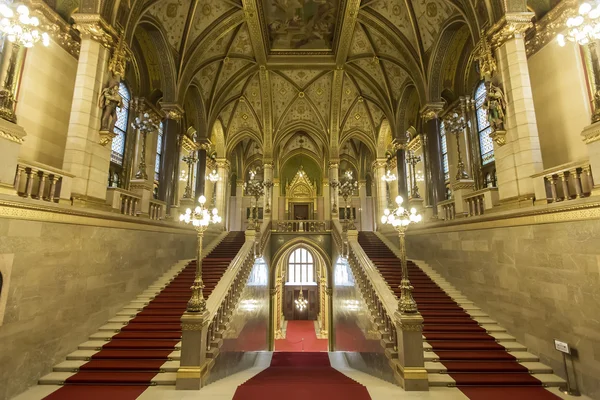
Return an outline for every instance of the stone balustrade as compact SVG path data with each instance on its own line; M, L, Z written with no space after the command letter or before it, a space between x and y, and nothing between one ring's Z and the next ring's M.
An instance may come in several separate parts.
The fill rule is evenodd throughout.
M589 160L581 161L564 164L545 170L539 174L533 175L536 202L547 203L553 203L586 197L591 195L594 184Z
M493 187L489 188L486 188L464 195L463 199L467 206L467 215L468 217L483 215L486 210L490 209L494 206L498 204L499 200L498 188Z
M165 214L166 207L166 203L162 201L154 199L149 200L149 218L153 220L160 220L164 218Z
M14 187L18 195L28 198L58 203L60 199L67 202L70 198L71 192L71 179L75 176L67 172L41 163L23 160L19 159L17 165L14 182Z
M445 220L454 220L456 217L455 199L449 199L438 203L438 214Z
M106 201L111 207L113 211L118 212L124 215L137 216L139 211L139 205L142 197L124 189L111 187L107 189Z
M315 220L280 220L276 221L273 221L273 231L278 233L297 232L316 233L327 232L331 231L331 221Z

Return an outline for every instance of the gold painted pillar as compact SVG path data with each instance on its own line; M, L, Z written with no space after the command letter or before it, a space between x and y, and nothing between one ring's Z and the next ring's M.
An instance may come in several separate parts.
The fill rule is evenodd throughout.
M228 222L230 217L230 213L228 208L227 188L229 184L229 177L230 163L224 158L218 158L216 161L217 169L220 179L216 185L216 207L218 208L219 212L223 219L225 225L223 226L228 226Z
M382 179L385 175L386 171L386 159L382 158L378 158L372 165L376 182L377 193L376 194L377 198L374 222L378 226L381 217L384 213L384 211L388 206L387 182Z
M329 163L329 182L331 189L331 200L329 206L331 213L331 219L339 219L339 196L338 192L339 180L339 160L331 160Z

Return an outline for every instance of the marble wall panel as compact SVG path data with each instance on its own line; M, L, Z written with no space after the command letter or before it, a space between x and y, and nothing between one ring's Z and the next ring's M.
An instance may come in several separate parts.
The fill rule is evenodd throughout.
M543 362L551 366L558 375L565 377L561 354L554 350L553 339L567 341L576 350L575 363L578 382L582 391L592 398L600 399L600 223L596 220L525 226L427 234L410 234L406 237L409 257L427 262L480 307L503 326ZM397 243L397 238L390 236L391 243Z
M9 399L37 382L40 377L48 372L109 319L179 260L195 257L195 234L177 234L128 229L122 229L7 219L0 219L0 258L4 269L8 260L12 260L9 285L5 286L6 306L0 331L0 400Z
M346 263L337 262L334 269L334 281L333 304L334 344L335 351L343 352L350 367L395 384L393 373L383 348L380 344L380 336L369 316L367 305L360 294L350 267Z
M238 304L230 319L229 326L223 337L223 345L207 380L206 385L230 375L252 367L255 362L258 352L268 351L269 306L268 267L264 262L256 262L249 276L246 286L243 291Z

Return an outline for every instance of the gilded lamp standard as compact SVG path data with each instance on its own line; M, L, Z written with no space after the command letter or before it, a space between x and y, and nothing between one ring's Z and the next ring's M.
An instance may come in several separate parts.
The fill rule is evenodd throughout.
M148 178L145 161L146 155L146 143L147 135L152 132L158 130L158 125L155 123L147 112L144 112L141 117L136 117L134 122L132 123L132 127L138 130L142 138L140 160L138 167L138 170L135 175L135 179L142 179L147 180Z
M271 190L273 186L274 185L272 181L265 181L264 184L263 184L266 190L266 198L265 211L266 213L270 213L271 212L270 203L271 194Z
M352 216L351 209L348 202L349 197L350 201L354 192L358 187L358 183L354 180L353 175L351 171L346 171L343 182L339 186L339 193L344 199L346 212L345 213L345 220L346 230L352 230L356 229L354 223Z
M255 201L254 206L251 213L250 220L248 225L248 229L253 230L251 229L258 230L258 201L261 196L264 195L264 187L263 182L259 181L255 179L256 175L256 171L252 170L249 172L250 178L248 181L244 183L244 188L247 194L254 197Z
M416 156L413 151L409 151L406 161L411 167L411 198L415 199L419 199L420 197L416 176L415 167L421 160L421 156Z
M396 181L397 179L396 174L392 173L390 169L387 169L386 174L381 177L382 180L386 182L386 199L388 206L391 204L390 195L390 182Z
M182 158L182 161L186 163L188 167L188 170L186 180L186 186L184 192L183 198L190 199L192 198L192 190L191 183L193 166L197 163L197 159L194 151L191 151L189 155Z
M396 197L397 208L393 210L385 209L384 214L381 218L382 223L391 225L398 231L400 242L400 248L402 277L400 287L401 291L401 295L398 308L401 313L406 314L413 314L418 312L416 303L412 296L412 286L409 280L406 256L405 237L405 233L408 227L412 223L417 223L422 220L422 216L417 214L417 210L413 208L409 211L402 207L403 199L400 195Z
M206 200L205 196L199 196L199 205L193 211L188 208L185 214L180 214L180 221L193 225L197 232L197 253L195 278L192 287L192 295L187 305L187 311L193 313L201 313L206 311L206 301L203 296L202 290L204 287L202 279L202 246L203 236L210 223L216 224L221 222L221 218L218 214L217 208L213 208L211 213L205 206Z
M445 122L446 130L455 135L456 139L457 149L457 169L456 180L460 181L461 180L469 179L469 176L465 169L465 166L463 162L461 153L460 144L460 135L466 127L466 123L464 117L459 115L458 113L453 113L452 115L446 118Z
M332 207L332 214L337 214L338 212L338 206L336 202L336 193L338 186L339 188L339 182L336 180L334 180L330 182L330 186L332 189L333 202Z

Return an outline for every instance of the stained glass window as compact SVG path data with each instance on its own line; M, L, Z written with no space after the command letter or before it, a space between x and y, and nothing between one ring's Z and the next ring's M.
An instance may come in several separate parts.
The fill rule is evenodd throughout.
M157 182L159 180L160 174L159 175L161 161L162 159L162 146L164 135L164 128L162 120L159 125L157 139L157 143L156 156L154 174L154 178Z
M447 140L444 121L442 121L440 125L440 137L441 145L443 170L446 182L449 180L449 166L448 157Z
M489 164L495 160L494 155L493 141L490 136L491 132L491 127L488 118L488 112L484 105L487 95L487 90L484 82L481 82L477 88L475 94L475 100L477 123L477 128L479 140L482 165Z
M117 119L113 132L117 135L112 139L111 150L111 162L119 165L123 165L124 154L125 150L125 144L128 122L128 118L130 99L130 94L125 84L122 81L119 86L119 93L122 98L123 103L123 107L117 109Z
M314 277L314 263L313 258L310 252L304 248L298 248L292 252L288 260L288 275L287 284L312 284L316 283Z

